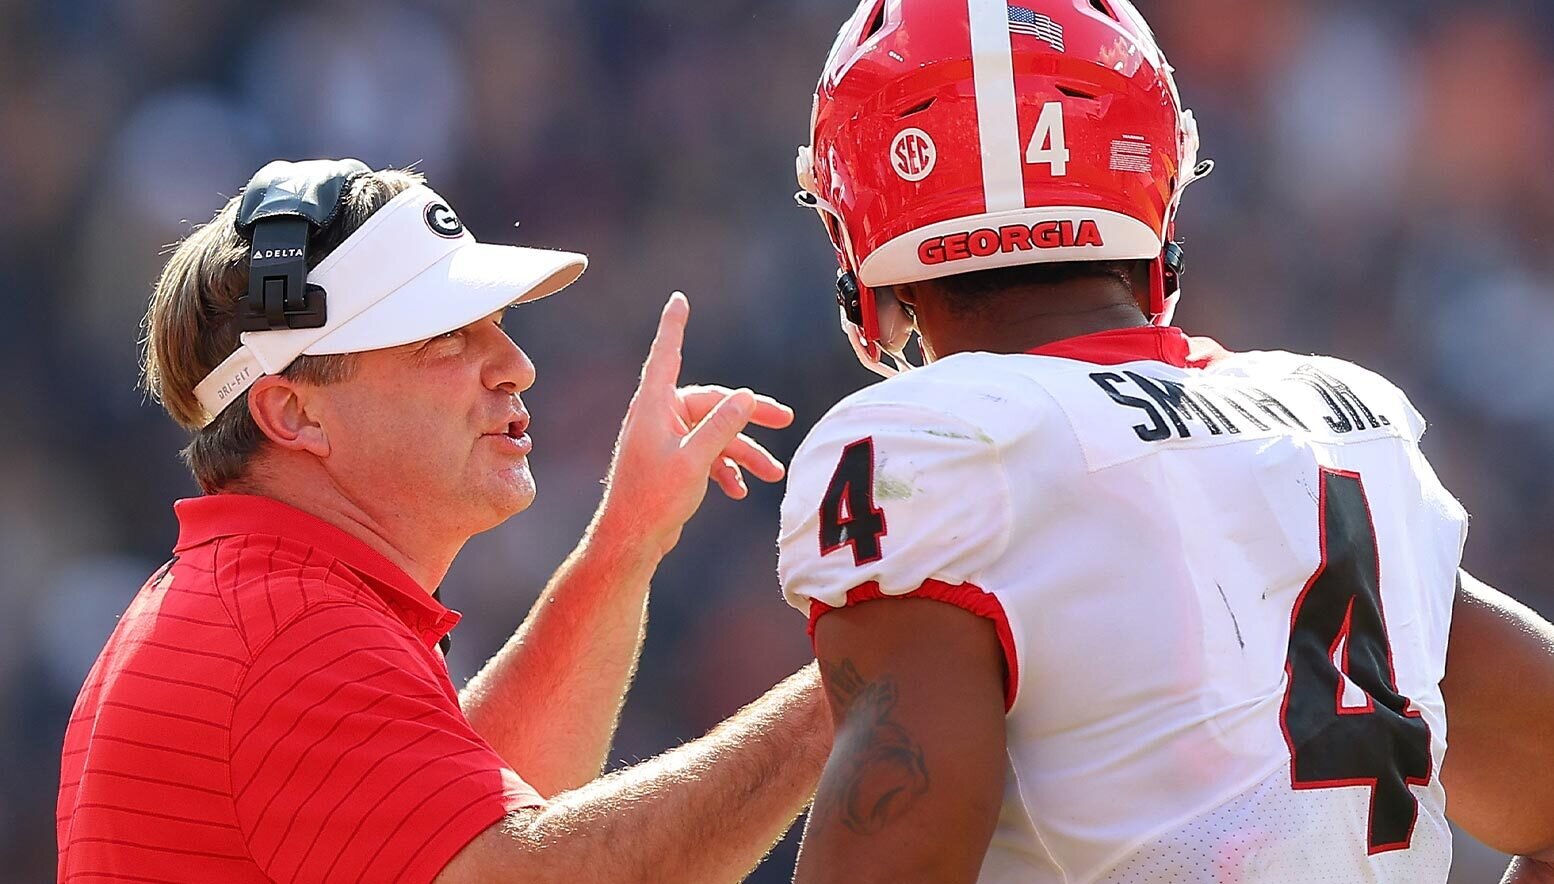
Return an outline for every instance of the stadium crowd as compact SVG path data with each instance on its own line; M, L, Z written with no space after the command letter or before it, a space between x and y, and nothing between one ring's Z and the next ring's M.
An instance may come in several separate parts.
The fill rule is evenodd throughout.
M870 380L836 332L830 249L812 214L793 207L792 155L805 136L814 77L851 0L530 0L520 3L427 0L242 3L237 0L0 0L0 372L0 606L0 881L44 881L52 874L59 746L74 695L120 610L166 554L175 533L170 501L197 493L176 453L184 437L136 388L136 328L163 253L272 157L344 156L424 170L480 238L588 251L592 269L567 296L521 308L506 325L540 368L529 402L540 496L533 509L470 545L442 588L442 600L468 615L455 634L449 665L460 684L510 632L586 523L664 294L682 288L693 300L685 376L756 387L796 406L799 428L762 438L785 457L831 403ZM1138 0L1155 25L1219 171L1189 194L1181 218L1191 266L1178 324L1237 349L1283 348L1349 357L1399 381L1433 424L1426 446L1445 482L1474 514L1467 566L1550 616L1554 611L1554 348L1546 343L1554 322L1554 6L1518 0L1455 4L1441 0ZM630 762L700 733L807 658L803 621L780 601L773 567L779 489L755 488L742 505L712 496L658 576L643 667L627 706L614 757ZM793 864L789 842L751 880L785 882ZM1459 880L1486 880L1487 857L1464 851Z

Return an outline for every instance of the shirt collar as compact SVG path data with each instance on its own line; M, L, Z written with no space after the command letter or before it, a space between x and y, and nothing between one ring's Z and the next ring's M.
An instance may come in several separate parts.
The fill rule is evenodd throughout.
M362 541L322 519L274 499L260 496L225 493L175 501L174 508L181 529L173 552L177 553L224 537L254 534L276 536L305 544L335 558L363 579L402 621L429 646L437 643L459 622L460 614L445 607L400 568Z
M1140 361L1157 361L1183 368L1203 368L1228 354L1217 342L1207 338L1189 338L1180 328L1172 327L1142 326L1109 330L1052 342L1027 352L1034 355L1064 358L1101 365L1114 365Z

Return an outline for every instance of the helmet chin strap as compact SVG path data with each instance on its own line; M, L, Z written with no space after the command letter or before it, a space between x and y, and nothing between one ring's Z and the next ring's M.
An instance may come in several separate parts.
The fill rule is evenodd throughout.
M867 341L863 329L849 320L844 309L839 307L839 317L842 330L860 364L881 377L890 378L900 373L900 369L884 363L881 358L883 351L877 343Z
M1190 111L1183 113L1188 132L1188 158L1192 163L1189 171L1182 181L1168 206L1166 242L1161 255L1151 264L1150 281L1150 323L1159 327L1170 326L1174 320L1174 314L1181 295L1181 276L1185 267L1185 258L1180 244L1174 241L1174 218L1183 193L1187 187L1213 173L1215 166L1214 160L1197 161L1197 127Z
M910 342L913 330L899 304L891 300L891 306L897 315L891 322L908 322L908 328L891 342L899 340L899 348L892 350L884 343L877 341L869 341L863 329L849 319L845 309L839 307L839 317L842 330L860 363L875 374L885 378L889 378L917 367L904 355L905 345ZM892 364L883 362L882 355L889 356ZM886 319L882 316L882 329L887 328ZM887 310L881 309L882 315Z
M839 317L842 330L859 362L875 374L888 378L915 367L903 354L914 330L911 321L892 295L876 293L875 306L882 341L869 340L864 330L850 319L844 302L839 308ZM848 268L857 265L840 211L817 193L811 147L800 147L796 162L796 170L800 191L794 195L799 206L816 211L829 230L828 216L834 222L842 240L835 244L843 267L842 276L847 276L856 288L856 279ZM880 358L887 354L895 365L888 365Z

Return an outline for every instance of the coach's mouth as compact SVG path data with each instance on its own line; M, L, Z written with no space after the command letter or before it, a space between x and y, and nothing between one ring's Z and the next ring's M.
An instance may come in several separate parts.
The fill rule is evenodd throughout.
M504 436L510 438L517 438L525 435L531 421L530 415L525 411L521 411L512 415L508 421L500 426L487 431L482 435L493 436Z
M498 428L483 434L482 438L490 438L505 446L510 446L518 453L526 455L532 450L532 441L527 434L527 430L530 424L530 418L527 412L521 412L505 424Z

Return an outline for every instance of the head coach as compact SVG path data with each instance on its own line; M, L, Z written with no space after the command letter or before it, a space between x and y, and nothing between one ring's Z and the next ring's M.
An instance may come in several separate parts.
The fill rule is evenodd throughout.
M58 805L59 881L732 881L746 875L809 799L830 745L830 722L809 666L699 740L611 776L599 777L642 640L649 579L714 480L732 497L744 497L743 470L773 482L783 467L741 431L750 424L784 427L792 413L767 397L715 387L676 386L688 303L671 297L623 424L602 503L586 534L512 638L460 695L451 682L438 644L460 619L434 593L464 542L529 506L534 494L523 392L535 381L535 368L500 326L506 307L560 291L584 271L583 255L477 243L445 201L413 173L377 171L353 160L271 164L171 254L146 313L146 387L194 437L184 454L205 495L175 504L180 531L171 558L137 594L89 675L67 728Z

